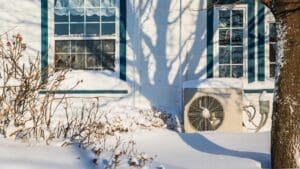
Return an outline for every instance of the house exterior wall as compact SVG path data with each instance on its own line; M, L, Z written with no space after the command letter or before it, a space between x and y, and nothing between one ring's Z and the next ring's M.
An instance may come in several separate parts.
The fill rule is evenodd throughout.
M26 41L29 45L26 51L27 54L36 56L39 51L40 53L41 45L41 4L39 0L26 0L24 1L20 0L14 1L4 0L0 2L1 9L0 7L0 35L2 40L11 39L13 34L22 33Z
M127 0L126 3L126 80L120 78L120 59L118 55L116 58L116 68L115 72L107 71L93 71L75 70L67 74L67 76L60 89L67 90L79 80L84 80L74 89L78 92L65 92L72 97L87 98L101 97L104 105L112 107L119 106L130 106L144 108L148 108L153 107L161 109L177 114L182 117L183 104L182 97L183 90L182 87L184 81L206 79L208 70L207 50L208 44L208 33L212 33L208 26L207 0L144 0L140 1L132 0ZM47 28L48 34L47 41L48 65L54 64L54 0L48 0L47 3L47 9L42 9L42 3L46 1L32 0L13 0L15 1L2 0L0 3L1 8L0 13L0 34L5 32L9 35L17 33L21 33L26 41L28 47L27 54L35 56L37 52L41 52L42 48L42 10L46 10L48 15ZM250 82L247 78L242 79L245 92L244 97L244 104L254 104L259 109L258 103L261 93L265 90L269 91L273 89L274 81L267 77L268 71L267 58L263 69L267 78L260 79L258 73L262 66L258 63L259 40L255 38L254 73L255 71L254 80ZM255 22L258 26L258 14L259 10L258 3L255 3ZM271 107L273 98L271 91L268 95ZM268 54L268 45L265 43L265 54ZM258 36L259 28L255 27L255 35ZM270 15L266 8L263 14ZM117 47L117 56L121 47ZM120 29L116 32L120 35ZM267 37L264 42L268 42Z

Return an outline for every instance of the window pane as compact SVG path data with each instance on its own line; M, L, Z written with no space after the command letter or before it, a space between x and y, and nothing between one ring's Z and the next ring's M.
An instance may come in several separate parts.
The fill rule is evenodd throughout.
M114 71L115 66L115 62L114 64L115 60L114 55L105 54L101 56L103 57L103 62L102 64L103 68L104 69L110 70Z
M232 27L243 27L243 11L241 10L233 10L232 13Z
M55 67L59 69L68 68L70 67L70 55L68 54L56 54L55 57Z
M87 67L90 68L98 68L102 67L101 64L101 55L99 54L87 54Z
M106 53L111 53L115 52L115 41L113 40L104 40L103 42L102 40L103 47L103 51Z
M229 45L230 43L230 30L228 29L223 29L219 30L219 44L222 45Z
M116 5L115 0L101 0L101 7L107 8L108 7L115 7L115 3Z
M108 9L102 8L101 10L101 14L102 22L114 22L115 20L115 9Z
M242 64L243 62L243 47L233 47L232 50L232 63L235 64Z
M73 8L83 7L84 1L85 0L70 0L70 7Z
M270 37L270 42L276 42L277 37L276 28L276 24L274 23L270 23L269 27L270 31L269 29L270 35L269 34Z
M227 64L225 63L229 64L230 62L230 47L220 47L219 54L219 63L222 64Z
M241 65L233 65L232 68L232 77L237 78L243 77L243 66Z
M86 0L86 2L85 3L87 4L85 4L87 8L88 7L100 7L100 0Z
M70 53L70 41L55 41L55 53Z
M89 22L99 22L100 20L100 8L90 8L92 9L87 9L86 12L86 21Z
M71 60L71 67L74 69L84 69L85 67L85 56L84 54L80 54L78 55L72 55Z
M83 35L84 33L84 25L82 24L70 24L70 34Z
M276 64L270 64L270 77L275 77Z
M86 35L92 36L96 36L100 34L100 24L86 24Z
M69 25L67 24L55 24L55 35L69 35Z
M87 67L89 68L97 66L96 65L96 57L93 55L88 54L87 57Z
M69 5L68 1L70 0L55 0L55 8L67 8Z
M276 60L276 44L270 44L269 58L270 62L275 62Z
M69 20L69 13L68 9L55 9L55 22L68 22Z
M219 77L230 77L230 66L228 65L220 65L219 68Z
M71 22L83 22L84 20L84 9L82 8L77 8L73 9L70 9L70 16L71 14L70 18Z
M115 35L115 24L113 23L102 23L101 25L102 35Z
M222 28L226 27L230 27L230 11L228 10L220 10L219 13L219 27Z
M232 45L242 45L243 43L243 29L233 29L232 32Z
M86 42L86 47L87 53L95 53L100 54L101 52L101 41L97 40L99 41L93 40L89 40L87 41Z
M85 41L81 40L74 40L72 41L71 42L71 49L72 53L85 53Z

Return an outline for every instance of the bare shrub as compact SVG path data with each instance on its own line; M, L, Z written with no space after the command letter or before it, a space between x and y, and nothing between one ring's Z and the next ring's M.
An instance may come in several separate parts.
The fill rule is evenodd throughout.
M30 57L24 56L23 51L27 48L21 35L17 33L10 42L9 37L5 40L0 38L0 129L0 134L4 136L26 140L32 139L45 141L49 144L54 140L63 140L62 146L67 146L71 144L79 144L80 147L90 149L98 157L93 160L93 164L97 164L97 159L105 152L110 152L111 156L107 160L106 168L119 168L121 163L125 161L131 168L141 168L154 159L143 153L138 153L135 147L135 141L122 141L119 137L112 146L106 146L107 136L113 136L117 133L127 132L139 128L149 128L153 127L158 128L176 128L176 119L170 114L157 110L141 110L125 109L120 113L114 113L110 111L104 111L100 109L99 98L95 101L88 104L83 103L79 109L73 109L72 103L66 95L61 95L58 97L55 93L59 88L69 70L62 70L58 71L50 66L47 69L47 82L41 81L41 75L45 70L41 70L41 63L40 56ZM64 117L55 120L55 112L64 113ZM80 82L79 80L71 89L75 88ZM123 111L135 111L135 113L127 113ZM42 95L40 91L45 91ZM123 114L127 114L126 118Z
M7 36L7 40L0 39L0 68L1 76L0 83L1 81L0 90L0 133L5 137L16 137L24 139L33 138L39 139L37 138L49 139L50 136L51 120L56 108L53 104L53 102L56 98L54 94L50 92L40 96L40 91L45 90L53 91L57 90L64 78L68 70L66 70L55 72L53 68L48 67L48 74L47 79L49 79L48 83L46 84L42 82L40 77L42 73L41 66L41 61L39 55L33 57L31 56L24 56L23 52L26 48L26 46L21 35L18 34L13 36L11 41Z

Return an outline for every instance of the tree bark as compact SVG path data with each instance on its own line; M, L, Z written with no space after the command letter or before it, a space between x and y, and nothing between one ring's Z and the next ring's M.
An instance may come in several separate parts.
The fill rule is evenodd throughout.
M272 168L298 168L296 161L297 160L295 156L296 152L300 150L300 41L300 0L274 0L272 8L279 27L284 29L286 35L283 40L283 58L280 69L280 74L277 80L277 95L275 95L275 99L272 119L271 144L271 154ZM282 42L280 38L278 40ZM281 60L279 57L277 60Z

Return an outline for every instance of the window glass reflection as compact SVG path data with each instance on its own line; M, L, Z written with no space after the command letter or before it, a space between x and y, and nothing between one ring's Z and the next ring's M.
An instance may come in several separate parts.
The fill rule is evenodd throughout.
M243 11L241 10L233 10L232 13L232 27L243 27Z
M230 11L228 10L220 10L219 13L219 27L222 28L230 27Z

